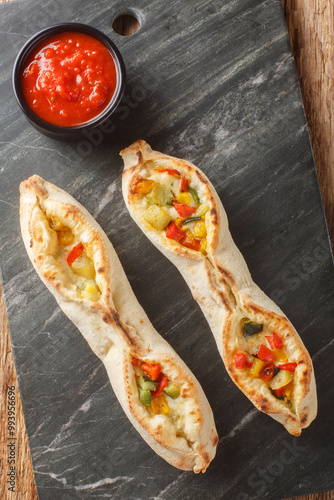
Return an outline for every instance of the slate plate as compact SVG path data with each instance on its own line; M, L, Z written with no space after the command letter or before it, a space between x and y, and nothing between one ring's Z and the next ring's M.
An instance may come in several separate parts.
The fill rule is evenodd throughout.
M333 264L303 109L280 0L253 0L178 2L138 0L134 3L76 0L24 0L0 5L2 54L0 70L2 164L0 174L1 206L0 239L2 275L12 340L38 492L40 500L95 499L238 499L263 498L278 499L334 488L333 469L334 370L333 365ZM130 425L113 394L104 369L73 325L64 316L29 264L20 236L18 213L18 183L35 172L72 194L94 215L112 241L137 296L158 331L166 338L198 377L213 408L220 439L216 457L204 476L178 471L154 454ZM300 438L291 437L279 424L257 411L229 380L207 324L177 270L147 241L128 215L120 193L122 164L118 152L139 137L147 140L155 149L187 159L202 167L216 187L227 211L233 236L244 255L256 282L281 306L297 328L313 358L318 385L319 416ZM39 30L60 21L83 21L103 30L116 42L124 57L129 77L125 96L108 135L98 131L79 143L65 144L45 138L28 125L14 101L10 78L14 57L26 39ZM112 18L126 8L133 8L142 25L135 35L123 38L112 32Z

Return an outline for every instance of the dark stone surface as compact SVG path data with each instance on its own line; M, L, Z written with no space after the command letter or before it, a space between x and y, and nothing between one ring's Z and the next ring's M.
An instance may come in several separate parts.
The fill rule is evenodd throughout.
M333 265L307 128L280 0L246 0L181 2L137 0L133 5L142 27L133 37L119 37L111 28L115 15L132 5L120 1L54 0L24 0L0 5L1 27L0 93L1 97L0 241L2 274L14 353L39 496L41 500L94 499L234 499L267 498L273 500L334 488L333 469L334 419ZM31 267L20 237L18 183L35 172L72 194L94 215L112 241L137 296L158 331L167 339L198 377L213 408L220 439L216 457L205 475L181 472L168 465L145 444L124 415L110 387L105 370L74 326L66 319ZM276 422L256 410L230 380L224 368L208 326L177 270L149 243L130 218L122 201L120 176L123 167L118 152L140 137L148 141L155 149L193 161L211 178L226 208L233 237L243 253L256 282L281 306L298 330L313 358L318 386L319 416L299 438L292 437ZM43 137L27 123L15 102L11 87L11 70L16 54L25 41L38 30L61 21L86 22L106 32L122 51L129 76L124 101L113 121L114 130L109 135L98 132L80 143L66 144Z

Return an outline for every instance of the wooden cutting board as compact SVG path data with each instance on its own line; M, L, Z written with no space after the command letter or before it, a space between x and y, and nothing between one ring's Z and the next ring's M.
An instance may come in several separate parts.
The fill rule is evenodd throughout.
M331 427L333 408L330 380L333 370L330 364L333 323L333 268L307 130L281 8L278 2L197 2L196 7L179 2L136 2L136 13L142 25L136 35L123 39L112 32L111 21L125 6L119 3L57 2L26 2L2 7L3 32L12 32L9 39L1 35L4 50L1 117L3 170L0 175L2 204L1 264L12 339L39 496L45 498L162 498L279 498L332 488ZM101 364L92 354L77 331L61 313L32 270L20 240L18 220L18 182L35 172L70 192L94 215L112 240L140 302L158 330L171 343L199 378L211 403L221 440L215 460L204 477L177 471L156 457L131 427L113 395ZM127 215L120 192L120 149L141 136L157 149L194 161L212 178L230 217L232 234L242 251L258 284L281 305L301 334L314 359L320 400L319 417L300 439L290 437L279 425L256 411L228 379L207 326L177 272L145 240ZM99 134L88 137L86 142L67 146L42 137L25 122L14 102L9 77L15 55L26 38L48 25L64 20L86 22L109 33L121 50L128 68L128 85L122 110L115 119L115 131L102 142Z

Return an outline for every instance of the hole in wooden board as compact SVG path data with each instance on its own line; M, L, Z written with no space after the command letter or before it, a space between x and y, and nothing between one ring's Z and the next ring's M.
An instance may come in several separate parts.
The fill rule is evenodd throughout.
M112 27L114 31L118 34L122 36L130 36L137 32L140 27L140 23L134 13L129 12L119 14L115 17L112 23Z

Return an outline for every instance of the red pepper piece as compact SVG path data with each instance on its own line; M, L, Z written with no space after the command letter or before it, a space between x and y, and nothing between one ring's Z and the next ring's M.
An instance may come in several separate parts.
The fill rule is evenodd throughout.
M273 341L276 348L278 348L278 349L283 347L284 345L284 344L276 332L273 332Z
M70 267L76 259L83 253L84 249L83 244L80 242L72 248L67 257L67 262Z
M161 374L162 375L160 378L159 385L156 391L151 392L152 397L158 397L161 393L163 391L164 387L166 387L168 383L168 379L166 375L162 374Z
M179 242L186 237L185 233L179 229L176 225L174 221L171 221L166 230L166 236L167 238L175 240Z
M180 188L181 192L187 192L188 190L188 179L186 178L181 178L181 183Z
M275 345L274 343L273 336L265 336L265 337L267 340L271 348L271 349L275 349Z
M183 241L181 241L182 246L184 246L186 247L197 251L200 250L201 245L199 240L197 240L193 238L187 238Z
M241 369L249 368L253 365L252 364L249 360L248 362L248 354L240 350L237 350L234 356L234 360L236 367L236 368Z
M150 364L143 362L141 365L141 367L151 379L151 380L155 381L158 379L161 372L161 366L158 364Z
M276 389L275 392L278 397L284 397L286 394L286 388L284 387L283 387Z
M268 382L273 377L274 373L275 367L273 363L270 363L263 368L259 374L260 377L263 381Z
M163 168L163 169L156 168L155 171L156 172L162 173L166 172L170 175L177 176L177 177L181 176L180 172L178 170L174 169Z
M274 352L272 351L262 344L261 344L257 354L258 358L264 361L268 361L269 362L273 361L274 357Z
M297 366L297 363L287 363L283 364L280 364L276 366L282 370L291 371L289 372L294 372Z
M133 366L139 366L141 365L141 361L138 358L132 357L132 360L131 361Z
M196 210L196 208L173 201L173 205L176 210L180 216L180 217L185 218L190 217Z

